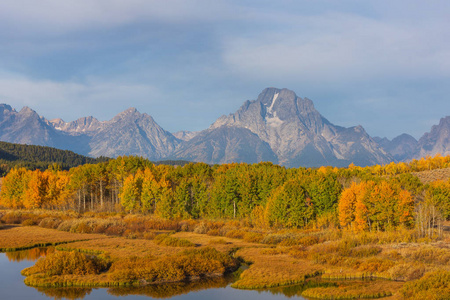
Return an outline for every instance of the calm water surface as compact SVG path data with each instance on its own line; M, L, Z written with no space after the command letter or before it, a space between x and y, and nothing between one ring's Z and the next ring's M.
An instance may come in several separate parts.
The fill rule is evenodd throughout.
M261 291L232 289L230 286L232 279L219 278L217 279L198 282L151 286L135 288L35 288L26 286L23 282L24 278L20 273L24 268L32 266L39 256L46 254L46 249L35 249L4 253L0 253L0 300L45 299L155 299L169 298L175 300L204 300L209 299L220 300L225 299L242 300L251 300L255 299L260 300L285 299L291 298L296 299L305 299L300 296L301 292L301 287L288 287Z

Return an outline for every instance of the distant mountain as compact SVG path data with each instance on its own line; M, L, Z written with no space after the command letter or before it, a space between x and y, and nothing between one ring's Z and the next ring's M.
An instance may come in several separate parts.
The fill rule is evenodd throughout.
M85 133L94 132L98 130L102 127L102 123L95 118L91 116L87 117L83 117L71 122L67 123L60 119L55 119L50 121L54 128L61 131L73 134L80 134Z
M207 130L199 134L187 144L183 144L180 150L176 152L177 157L205 161L210 163L214 162L207 159L211 156L203 156L203 152L189 150L194 142L199 145L205 143L216 146L220 145L220 149L231 149L232 144L228 145L226 136L232 137L238 128L244 133L242 129L246 129L255 135L252 139L252 143L256 143L256 137L268 144L270 148L277 158L280 164L288 166L303 166L310 167L326 165L346 166L352 162L358 165L369 165L379 163L386 163L392 160L390 156L378 147L377 143L369 136L361 126L346 128L333 125L318 112L310 99L298 97L294 92L287 89L266 88L259 96L257 100L246 101L236 113L221 117ZM225 154L223 162L231 162ZM245 143L244 137L239 138ZM204 141L207 138L209 142ZM219 131L223 136L219 135Z
M166 157L168 153L172 153L181 141L176 138L170 133L161 128L149 115L139 113L135 108L131 108L119 114L111 120L102 122L92 117L81 118L75 121L67 123L60 119L48 121L26 106L18 112L5 104L0 104L0 140L15 143L47 146L70 150L85 155L96 157L101 156L116 157L120 155L134 155L143 156L153 160L159 160Z
M158 125L150 115L139 113L135 108L131 108L114 117L113 119L102 123L98 130L92 132L92 137L89 143L91 150L88 154L95 157L101 155L115 157L121 155L135 155L147 157L151 160L159 160L166 157L170 153L174 151L180 142L178 139Z
M408 160L416 154L418 145L418 141L410 135L406 134L402 134L391 141L386 138L380 139L382 138L374 138L375 141L387 152L393 156L396 161L403 161Z
M195 132L189 131L179 131L172 134L178 139L184 141L188 141L196 136L199 132L200 131L193 131Z
M59 138L52 126L47 123L45 119L40 117L37 113L28 107L24 107L18 112L10 106L5 104L0 104L0 140L15 143L53 146L56 147L58 143Z
M441 119L438 125L432 126L431 131L423 135L418 141L408 134L403 134L395 138L391 141L386 138L374 138L383 149L394 157L396 161L408 161L414 159L420 159L421 157L434 156L438 153L442 155L450 155L450 115Z
M220 127L202 131L193 138L181 145L180 149L175 152L173 156L179 159L216 164L234 162L239 162L256 163L262 161L270 161L276 163L278 162L278 158L267 143L261 140L258 136L247 129L235 127Z
M443 155L450 154L450 117L444 118L417 142L411 135L404 134L391 140L369 136L362 126L343 127L332 124L316 110L311 99L298 97L294 92L287 89L267 88L260 93L256 100L247 101L234 113L218 118L208 129L198 132L180 131L173 134L160 127L150 115L138 112L135 108L130 108L108 121L100 121L90 115L71 122L65 122L61 119L47 120L28 107L22 108L19 112L5 104L0 104L0 140L15 143L49 146L95 157L100 156L116 157L120 155L135 155L142 156L154 161L161 160L178 160L199 161L212 164L216 163L269 161L289 167L347 166L351 163L362 166L408 160L438 153Z
M450 155L450 116L441 119L438 125L434 125L429 133L425 133L418 141L418 150L415 156L418 157L423 157L428 155L433 156L439 153L442 155Z

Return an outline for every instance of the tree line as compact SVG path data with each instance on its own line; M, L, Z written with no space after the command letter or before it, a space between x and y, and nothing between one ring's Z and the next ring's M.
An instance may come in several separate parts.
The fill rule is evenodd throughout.
M27 145L4 142L0 142L0 176L3 176L9 172L13 167L23 167L32 170L38 169L43 170L47 169L49 165L56 163L64 170L68 170L73 167L89 163L93 164L109 160L109 158L103 157L93 158L80 155L68 150L64 150L43 146Z
M28 170L24 168L13 168L3 179L0 195L0 205L9 208L25 208L70 209L78 211L114 211L149 214L168 219L245 219L257 226L292 227L301 228L313 225L320 226L329 226L333 224L356 231L373 230L387 230L401 226L409 228L416 226L425 235L441 221L450 218L450 181L438 181L425 185L411 172L450 167L450 156L436 156L404 163L395 163L365 167L351 165L347 168L322 167L314 169L298 168L286 168L266 162L255 164L236 163L211 166L203 163L191 163L176 167L162 164L156 165L145 158L126 156L95 164L85 164L65 170L53 165L45 170Z

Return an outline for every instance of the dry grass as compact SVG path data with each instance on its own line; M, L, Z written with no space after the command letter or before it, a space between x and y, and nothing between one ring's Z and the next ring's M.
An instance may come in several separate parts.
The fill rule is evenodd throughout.
M436 242L418 239L413 230L400 229L390 232L366 232L358 234L333 229L329 230L294 230L266 231L245 227L237 222L211 222L189 221L167 222L149 217L136 215L131 217L86 215L81 218L71 217L63 220L60 216L42 213L36 219L30 214L11 214L7 217L11 220L40 220L43 226L53 228L60 227L66 232L32 226L15 227L7 225L0 232L0 247L2 251L54 244L64 244L56 247L61 250L74 250L96 254L102 254L114 263L131 258L138 260L148 258L171 261L171 257L177 257L189 246L196 251L211 247L224 254L232 253L243 260L251 263L250 267L241 273L240 277L232 287L250 289L272 287L304 283L306 278L322 274L323 278L353 279L358 278L377 277L408 281L417 280L438 269L450 271L450 236L446 232L443 240ZM123 280L116 281L102 273L97 275L88 275L82 278L68 274L54 277L42 278L37 274L27 279L28 284L39 285L80 286L112 286L124 284ZM402 299L395 293L402 285L387 281L358 286L350 282L345 282L337 294L341 297L372 296L393 295L386 299ZM309 292L326 299L328 293L334 294L333 288L309 288ZM95 232L101 232L123 236L110 238ZM168 232L169 227L189 231ZM73 233L84 232L91 234Z
M316 266L305 260L298 260L286 254L274 255L268 254L264 254L266 249L250 248L246 248L237 251L236 255L240 256L246 261L252 262L249 268L242 273L240 279L233 284L232 286L236 288L251 289L266 288L299 283L303 283L306 278L316 276L323 272L323 268L320 266Z
M34 226L30 227L8 227L0 231L0 251L4 252L46 246L59 244L83 240L92 240L105 239L107 236L94 234L83 234L62 232L54 230L42 228Z
M191 232L177 232L171 236L178 238L185 239L195 244L200 247L211 246L222 252L228 252L236 248L258 248L266 246L256 243L248 242L244 240L232 238L211 236L203 234L199 234ZM219 239L222 241L219 243L215 243Z
M307 289L303 291L302 296L320 299L349 299L372 298L379 298L389 296L391 296L402 287L403 283L390 281L367 281L355 283L338 282L336 287L320 287Z
M92 253L102 253L109 254L114 259L121 259L129 257L161 256L175 254L183 251L183 248L175 247L171 247L159 245L150 240L127 239L120 237L114 237L116 238L111 238L99 240L93 240L76 242L65 245L61 245L56 249L65 250L75 250Z
M411 175L417 176L424 184L434 182L432 181L441 180L448 180L450 177L450 168L446 168L442 169L437 169L419 172L415 172Z

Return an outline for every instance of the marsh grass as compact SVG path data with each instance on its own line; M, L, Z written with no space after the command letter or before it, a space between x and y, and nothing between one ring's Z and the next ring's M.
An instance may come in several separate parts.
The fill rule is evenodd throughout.
M366 281L364 282L358 282L354 283L350 282L338 282L337 286L309 288L302 292L302 296L318 299L331 299L335 300L342 299L350 299L373 298L380 298L393 295L399 287L401 287L402 283L387 281Z
M31 225L20 227L8 225L0 232L0 247L11 250L30 248L42 245L57 245L58 250L110 257L111 262L117 265L109 271L81 276L73 274L45 276L41 273L30 275L26 280L30 285L51 286L111 286L136 285L207 276L220 273L202 273L191 266L192 262L203 264L194 254L190 256L191 263L182 264L176 259L185 255L185 249L200 250L210 247L225 255L231 255L245 262L251 263L250 267L242 272L233 286L239 288L265 288L303 283L308 278L320 275L325 278L347 279L376 277L410 281L419 279L439 268L450 270L450 249L446 248L450 239L449 235L445 234L441 243L419 239L413 230L399 229L398 231L353 233L333 228L319 230L312 228L305 230L278 230L267 228L254 228L247 222L236 221L162 220L151 216L98 213L87 213L82 215L70 212L66 215L42 211L26 211L20 212L0 211L1 223L11 222ZM143 260L154 267L146 278L134 275L132 270L144 265ZM169 259L175 261L166 277L157 275L162 265L170 265ZM363 295L380 296L386 290L373 288ZM347 296L352 296L352 288L346 287L349 291ZM58 228L58 231L45 228Z
M400 294L406 299L422 299L439 300L450 299L450 271L446 270L440 270L432 272L426 274L420 279L406 283L400 291Z
M77 251L66 252L64 251L57 251L39 259L34 266L22 270L21 274L25 276L41 273L47 276L62 275L94 275L108 269L110 262L104 259L95 256L87 255Z
M107 238L102 235L93 235L61 232L53 230L32 226L28 227L14 227L6 228L0 231L0 252L14 251L34 248L39 247L53 246L71 242Z
M58 251L38 260L35 266L23 270L22 274L26 276L25 283L34 286L62 287L67 286L106 286L129 285L141 285L199 279L203 277L221 276L225 273L234 271L239 265L238 260L213 248L202 248L183 251L175 255L135 257L128 257L116 260L111 264L110 260L100 256L86 255L77 251L66 252Z
M178 238L173 237L168 234L159 234L154 238L154 242L159 245L167 246L172 247L195 247L196 245L188 240L184 239Z
M322 273L323 268L315 266L306 261L300 261L286 254L267 254L268 249L252 248L245 248L237 251L236 255L240 256L246 261L253 262L248 269L242 272L239 280L233 283L232 287L244 289L252 289L267 288L302 283L308 278L316 276Z

